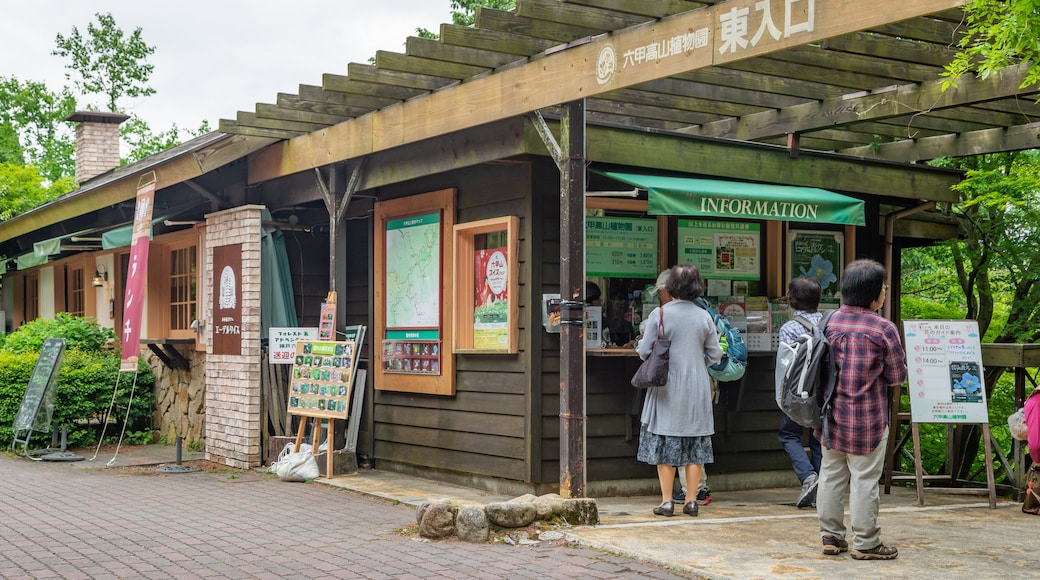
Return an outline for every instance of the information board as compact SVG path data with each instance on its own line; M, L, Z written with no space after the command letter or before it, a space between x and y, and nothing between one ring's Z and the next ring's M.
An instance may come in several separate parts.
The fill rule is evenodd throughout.
M288 413L303 416L324 418L347 419L349 411L353 381L358 355L359 343L356 338L352 340L335 342L311 341L298 341L290 381L288 403Z
M601 217L586 217L586 235L585 239L586 261L586 277L599 276L611 278L656 278L658 273L658 247L657 220L644 218Z
M38 360L25 391L22 403L13 423L13 432L35 431L46 432L50 430L50 424L53 413L55 394L57 387L57 380L65 346L65 338L49 338L44 341Z
M688 263L696 266L704 279L743 280L759 280L761 276L760 254L761 250L760 225L756 223L703 220L679 220L677 226L677 241L678 263Z
M269 332L269 364L292 364L295 358L296 350L296 342L301 340L308 341L318 341L318 328L308 327L270 327Z
M988 424L988 417L978 323L972 320L905 320L904 328L909 374L909 389L912 421L916 423L951 423Z

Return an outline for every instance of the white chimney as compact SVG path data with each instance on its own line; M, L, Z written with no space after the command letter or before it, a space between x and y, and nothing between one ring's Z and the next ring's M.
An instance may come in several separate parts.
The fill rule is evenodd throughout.
M130 117L124 114L110 112L78 111L68 117L66 121L77 122L75 150L75 179L78 184L83 184L91 179L118 167L120 161L119 150L119 125Z

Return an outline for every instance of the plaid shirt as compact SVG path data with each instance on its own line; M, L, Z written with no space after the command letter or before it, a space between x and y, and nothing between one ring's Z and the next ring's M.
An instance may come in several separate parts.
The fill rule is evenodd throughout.
M829 415L826 419L829 428L826 438L817 430L822 444L826 448L855 455L865 455L877 448L889 423L889 388L894 385L901 385L907 378L906 357L896 325L867 308L844 305L830 319L825 333L830 343L837 369L838 377Z

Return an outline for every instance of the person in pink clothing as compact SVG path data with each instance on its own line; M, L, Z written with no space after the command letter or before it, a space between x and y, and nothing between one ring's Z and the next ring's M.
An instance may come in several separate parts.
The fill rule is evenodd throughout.
M1040 386L1027 398L1024 407L1024 415L1027 428L1027 442L1030 455L1034 464L1040 464Z

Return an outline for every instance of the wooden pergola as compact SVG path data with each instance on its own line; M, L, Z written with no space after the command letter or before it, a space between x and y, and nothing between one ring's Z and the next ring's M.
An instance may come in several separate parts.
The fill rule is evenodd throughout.
M755 0L705 1L669 0L519 0L515 11L479 10L474 28L442 24L439 41L409 37L404 53L378 51L374 65L349 63L346 75L324 74L321 86L301 85L296 94L279 94L275 104L257 104L254 112L240 112L235 120L220 120L221 132L284 139L284 144L265 150L251 171L250 181L262 181L534 111L557 113L561 104L585 99L587 121L787 146L902 162L1032 148L1040 146L1038 87L1019 88L1029 64L1012 67L983 81L968 74L944 92L943 66L951 60L965 28L962 1L936 0L854 2L835 0L773 0L767 15Z
M908 164L946 156L963 156L1040 147L1038 87L1020 87L1030 64L1010 67L982 81L968 74L944 90L943 67L952 60L966 26L961 1L939 0L765 0L692 1L682 0L518 0L515 11L479 9L474 28L442 24L439 40L408 38L405 54L379 51L374 65L350 63L346 75L324 74L321 86L301 85L297 94L279 94L275 104L257 104L254 113L240 112L235 120L220 120L219 131L244 136L284 140L250 156L248 182L257 183L333 164L365 159L368 155L514 117L530 115L561 172L561 290L564 315L579 315L585 275L581 266L586 122L783 146L795 157L805 149ZM566 324L561 339L561 494L584 497L584 403L581 390L584 372L580 329L569 333ZM561 118L558 142L542 114ZM936 200L935 192L902 193L902 197ZM866 186L885 192L880 181Z

